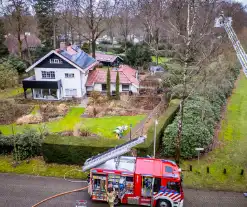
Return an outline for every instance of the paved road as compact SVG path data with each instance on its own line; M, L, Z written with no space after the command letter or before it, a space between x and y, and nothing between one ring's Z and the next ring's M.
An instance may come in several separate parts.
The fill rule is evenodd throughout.
M30 207L41 200L55 194L83 187L86 183L72 183L59 178L37 177L24 175L4 174L0 174L0 207ZM236 193L230 193L206 191L200 191L185 189L185 207L247 207L247 199L242 194ZM41 207L73 207L75 200L82 199L88 199L87 192L79 192L63 196L49 201L39 206ZM90 202L89 205L91 207L107 207L107 205L103 203L95 203Z

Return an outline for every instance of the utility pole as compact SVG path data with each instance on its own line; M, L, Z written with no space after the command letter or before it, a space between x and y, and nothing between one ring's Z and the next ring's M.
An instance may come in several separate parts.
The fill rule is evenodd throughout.
M132 128L132 124L130 124L130 140L132 139L131 135L132 136L131 132Z
M152 150L154 150L153 154L153 158L155 158L156 146L156 127L158 123L157 119L155 119L154 128L154 149Z

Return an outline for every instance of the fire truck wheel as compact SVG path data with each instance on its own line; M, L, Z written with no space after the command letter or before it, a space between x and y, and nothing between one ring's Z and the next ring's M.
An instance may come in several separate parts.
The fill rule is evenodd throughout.
M117 196L114 201L114 206L120 205L120 200Z
M157 207L171 207L171 203L169 201L165 200L159 200Z

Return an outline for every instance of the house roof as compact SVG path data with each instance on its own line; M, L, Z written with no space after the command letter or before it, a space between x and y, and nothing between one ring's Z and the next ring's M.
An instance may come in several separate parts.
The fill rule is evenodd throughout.
M135 78L137 71L129 66L123 65L119 67L118 70L114 69L113 68L110 72L111 79L111 83L115 83L116 81L117 71L119 71L119 76L120 84L132 84L136 86L137 87L139 87L139 82L137 78ZM107 70L97 69L90 72L87 81L86 86L92 86L96 83L106 83L107 81Z
M26 35L26 40L28 41L25 41L25 37L22 33L21 37L22 45L22 51L26 50L28 46L29 48L41 46L41 40L34 34L32 34ZM10 53L18 53L18 41L16 36L10 34L10 35L7 36L5 41L4 43L7 47Z
M83 69L87 69L88 67L92 68L89 66L95 65L95 64L97 61L82 50L77 46L75 45L71 45L73 46L69 46L64 50L57 50L57 52L63 56L77 65L81 68Z
M102 53L97 52L96 55L95 53L96 59L97 61L110 62L111 63L115 61L117 57L118 58L123 59L121 57L113 55L110 55Z
M92 68L98 64L98 62L76 46L69 46L65 49L67 50L61 50L59 49L50 51L49 53L44 56L43 57L28 68L27 67L26 72L28 72L52 54L54 54L58 56L82 72L84 72Z

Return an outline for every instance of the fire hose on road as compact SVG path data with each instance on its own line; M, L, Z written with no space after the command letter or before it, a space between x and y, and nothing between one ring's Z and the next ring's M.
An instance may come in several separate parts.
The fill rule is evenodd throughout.
M75 192L81 191L86 189L89 187L87 186L82 188L81 188L70 191L65 192L58 194L55 195L45 199L34 205L31 207L36 207L45 202L54 198L64 195L69 194Z

